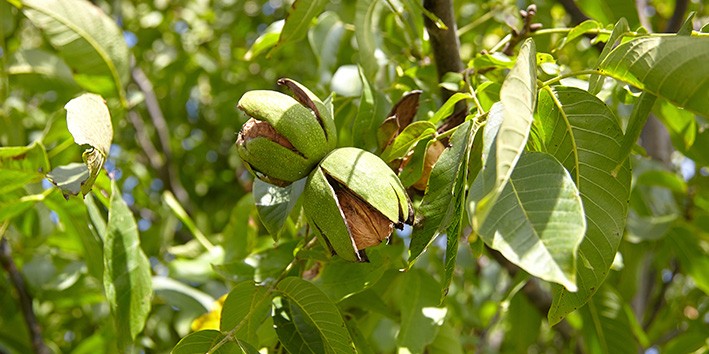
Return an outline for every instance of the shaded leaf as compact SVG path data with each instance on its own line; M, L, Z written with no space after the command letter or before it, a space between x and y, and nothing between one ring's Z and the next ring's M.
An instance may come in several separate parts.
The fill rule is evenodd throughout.
M579 259L576 278L578 289L575 293L558 286L553 286L553 302L548 317L551 324L555 324L567 314L583 306L604 281L612 264L625 227L628 201L630 190L630 169L627 159L614 176L612 172L620 161L620 151L623 135L616 117L604 103L594 96L583 90L567 87L557 87L541 90L538 111L543 128L546 152L556 157L569 172L580 193L586 217L587 231L579 249Z
M581 311L584 322L583 328L584 336L584 343L589 353L620 353L625 354L638 353L640 348L634 337L628 315L624 308L625 305L622 298L614 291L607 286L604 286Z
M413 228L409 253L409 267L415 261L438 234L447 228L456 216L455 212L464 197L464 185L470 146L478 127L469 120L459 126L450 140L450 147L443 152L433 167L427 188L417 213Z
M697 236L698 232L685 226L680 226L674 228L671 232L670 236L666 238L671 246L679 261L683 268L686 269L686 273L693 279L698 288L702 290L705 294L709 294L709 273L705 270L709 269L709 259L703 251L703 248Z
M236 284L229 293L223 305L220 322L220 330L224 332L233 331L236 338L242 339L250 343L258 343L257 331L262 322L268 317L271 306L271 295L265 287L255 285L253 281L249 280Z
M375 54L377 47L375 34L379 31L378 26L381 10L382 2L374 0L361 0L356 3L354 26L358 29L355 33L359 55L359 62L362 68L362 75L371 82L375 77L379 67Z
M287 277L279 282L276 287L280 294L288 300L292 307L297 306L305 318L312 323L320 336L324 347L327 353L355 353L354 345L343 320L337 307L331 302L327 296L314 285L302 279L294 277Z
M129 51L121 31L112 19L94 5L85 1L75 0L22 0L22 11L32 22L36 26L43 30L52 45L58 50L59 54L72 69L77 83L89 91L100 93L107 96L117 96L125 102L124 88L128 81L129 75Z
M139 235L136 223L130 210L121 196L121 192L113 180L110 202L106 239L104 243L104 286L106 295L117 330L119 348L126 348L143 329L151 307L152 284L150 263L140 247Z
M273 318L274 326L280 342L290 353L313 353L322 354L326 353L323 340L318 331L317 327L309 317L305 315L302 309L297 306L293 306L290 301L284 298L280 298L280 306L275 307L273 313Z
M603 48L598 58L596 66L597 67L604 61L616 44L622 37L626 33L630 30L627 22L625 18L620 18L616 24L611 34ZM588 92L594 95L601 91L603 83L603 76L595 74L589 78L589 88Z
M576 253L586 228L580 197L573 180L565 169L552 157L543 153L526 153L520 158L510 179L479 229L478 233L490 247L501 252L506 258L531 274L548 281L561 284L571 291L576 291Z
M665 98L679 106L705 116L709 116L709 80L698 79L709 77L709 68L706 64L709 60L709 38L682 36L672 36L670 37L643 37L634 39L620 45L615 49L600 63L599 67L602 73L625 82L658 96Z
M194 311L203 312L209 310L212 306L214 299L209 295L201 291L177 281L171 278L163 276L152 277L152 288L156 296L160 297L168 304L182 311Z
M339 258L334 258L324 265L314 283L324 291L334 301L338 302L354 294L364 291L373 285L381 278L383 274L391 266L391 260L387 257L378 252L378 248L371 248L367 250L369 262L365 263L355 263Z
M43 145L38 142L34 142L28 146L10 147L0 147L0 194L5 194L17 189L21 188L28 184L38 182L44 178L44 174L49 170L49 163L46 151Z
M213 351L214 354L258 354L259 352L252 346L242 341L236 340L225 340L226 335L216 330L202 330L190 334L180 340L170 353L175 354L185 354L206 353L219 343L224 342L217 350Z
M412 269L400 276L397 301L401 314L401 328L397 336L397 344L400 348L405 349L412 353L422 353L427 345L433 342L439 327L443 324L448 308L439 307L440 294L437 290L441 287L431 276L418 269Z
M285 187L280 187L269 184L258 179L254 179L253 191L252 191L254 198L257 211L262 222L275 241L280 231L288 218L305 186L306 179L299 180Z
M342 38L345 33L345 25L340 19L338 15L334 12L327 11L318 16L317 23L308 33L308 37L310 46L319 62L319 69L323 76L326 72L328 79L337 63L337 56Z
M51 172L47 174L47 178L60 189L66 198L70 196L75 196L82 192L82 185L89 179L90 175L88 168L84 163L70 163L70 164L56 167Z

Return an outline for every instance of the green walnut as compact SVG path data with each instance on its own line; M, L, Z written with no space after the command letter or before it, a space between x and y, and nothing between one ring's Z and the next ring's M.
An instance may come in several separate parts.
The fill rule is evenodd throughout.
M293 97L276 91L260 90L246 92L239 101L237 106L250 117L239 133L236 142L238 153L248 169L265 182L280 186L285 186L308 175L323 158L327 154L335 148L337 140L335 124L331 114L331 109L309 90L300 84L290 79L280 79L277 84L285 86L293 92Z
M312 227L317 230L329 248L341 257L351 261L367 261L364 249L377 245L390 236L394 227L401 229L404 223L410 223L412 216L412 210L406 191L395 173L377 156L361 149L349 147L336 149L326 156L308 178L303 195L304 211Z

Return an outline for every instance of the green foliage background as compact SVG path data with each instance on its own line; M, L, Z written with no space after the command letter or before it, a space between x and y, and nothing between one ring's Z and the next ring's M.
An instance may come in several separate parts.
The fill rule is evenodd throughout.
M709 65L709 9L703 2L653 1L639 13L631 1L576 1L581 10L594 20L580 24L556 1L538 1L535 21L544 25L509 56L500 55L512 27L521 29L520 9L530 5L524 1L458 1L453 4L465 73L445 75L439 83L421 4L416 1L347 1L297 0L295 8L280 0L168 1L0 0L0 235L3 241L3 267L10 259L20 270L47 348L60 353L134 352L279 352L450 353L477 352L634 352L651 349L669 353L706 352L709 329L709 158ZM330 255L307 226L298 203L288 201L280 232L270 234L258 214L271 190L248 174L232 145L246 117L234 107L245 91L276 88L277 78L295 78L324 99L331 95L340 146L355 146L379 153L389 163L411 151L420 160L428 142L449 137L451 145L434 168L427 193L409 190L421 221L392 237L391 244L368 249L369 263L351 263ZM66 123L65 103L87 91L104 96L113 124L113 142L91 194L66 199L44 176L53 168L79 161L86 146L76 145ZM16 287L7 271L0 279L0 352L25 353L34 350ZM397 149L379 150L376 133L392 107L409 91L422 90L415 124L396 139ZM524 218L524 237L535 234L552 254L545 259L525 259L519 250L526 245L514 226L504 223L506 210L546 212L542 219ZM672 146L656 155L650 138L635 146L649 112L667 130ZM436 133L458 100L470 105L468 120L454 130ZM680 3L696 14L673 36L648 35L666 30ZM441 87L461 92L446 103ZM550 230L546 216L567 224ZM549 204L537 204L540 195L556 195ZM515 189L535 191L529 199ZM619 48L600 47L617 39ZM509 137L519 130L525 139Z

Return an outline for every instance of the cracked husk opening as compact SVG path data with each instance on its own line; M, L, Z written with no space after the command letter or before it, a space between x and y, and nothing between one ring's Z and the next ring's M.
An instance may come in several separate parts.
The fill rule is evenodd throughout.
M237 144L242 145L248 141L255 138L262 137L266 138L287 148L293 150L295 150L293 146L288 139L276 131L274 127L267 122L257 120L251 117L243 126L237 137Z
M380 212L375 209L345 188L335 188L336 195L338 199L340 207L345 217L348 228L358 250L362 250L369 247L377 245L390 236L393 230L393 223Z

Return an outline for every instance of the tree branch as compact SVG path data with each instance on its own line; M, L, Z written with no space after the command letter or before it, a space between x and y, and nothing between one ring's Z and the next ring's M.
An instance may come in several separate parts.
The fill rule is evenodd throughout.
M143 93L145 97L145 102L148 113L156 130L165 160L164 162L168 173L168 182L170 189L183 206L189 210L189 196L187 192L184 188L179 178L179 175L172 161L172 153L170 145L170 136L167 124L163 114L151 83L140 67L134 66L132 70L132 77L135 82Z
M0 233L1 240L0 241L0 262L5 270L8 274L10 281L13 285L18 295L20 307L27 325L32 347L35 353L42 354L50 354L51 352L44 342L42 338L41 328L34 313L33 309L32 298L28 291L24 280L21 274L11 256L11 250L8 242L6 238L2 237L2 233Z
M685 18L685 14L688 8L689 0L676 0L673 14L669 21L665 30L665 32L672 33L678 32Z
M451 72L460 73L464 68L461 59L459 49L459 40L457 36L457 28L454 15L452 0L424 0L424 8L429 11L441 20L448 29L441 29L429 17L424 15L424 23L430 38L430 41L434 56L439 82L447 72ZM445 101L455 93L441 87L441 92L442 100Z
M574 0L557 0L564 8L567 13L571 16L571 20L573 25L577 25L585 21L590 19L576 4Z

